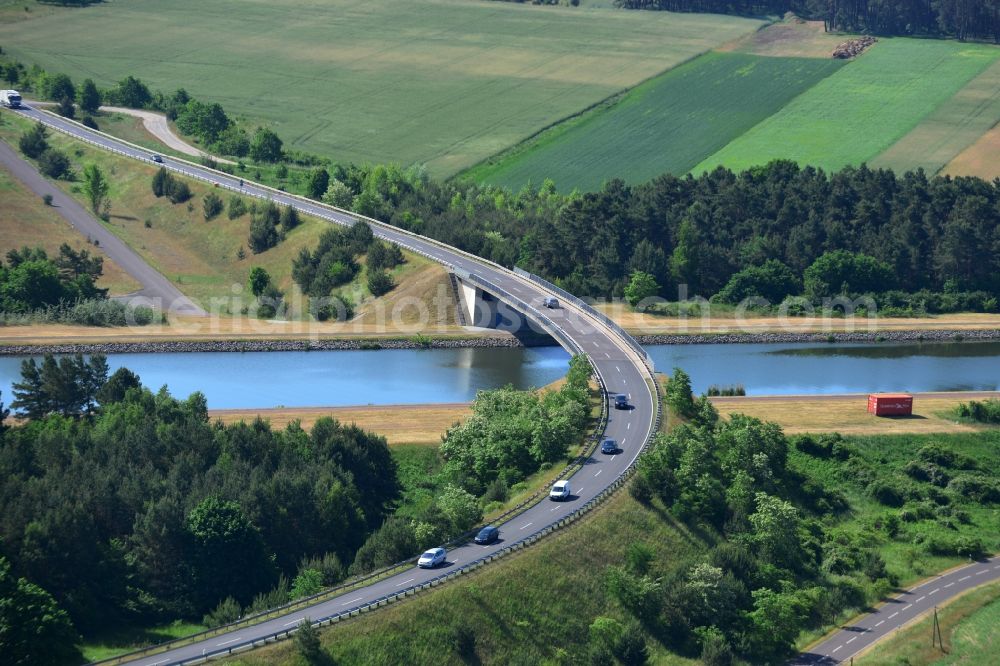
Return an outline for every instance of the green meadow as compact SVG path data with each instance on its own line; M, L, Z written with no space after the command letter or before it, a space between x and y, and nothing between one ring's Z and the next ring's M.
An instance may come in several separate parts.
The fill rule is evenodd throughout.
M534 133L714 47L757 29L762 21L728 16L619 11L596 8L546 7L475 0L344 0L333 4L319 0L219 0L209 3L192 0L129 0L76 9L30 12L35 18L0 24L0 42L6 52L23 61L107 86L131 73L165 92L182 86L197 98L220 102L232 114L273 127L291 148L321 154L343 162L426 164L431 175L449 176L517 143Z

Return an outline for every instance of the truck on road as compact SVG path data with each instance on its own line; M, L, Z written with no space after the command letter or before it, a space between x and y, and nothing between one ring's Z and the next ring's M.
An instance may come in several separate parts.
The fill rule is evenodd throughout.
M0 105L13 109L20 108L21 104L21 97L17 90L0 90Z

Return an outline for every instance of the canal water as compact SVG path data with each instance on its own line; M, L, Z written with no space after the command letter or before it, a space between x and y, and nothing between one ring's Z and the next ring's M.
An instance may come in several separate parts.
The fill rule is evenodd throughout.
M216 353L121 354L107 356L112 370L127 365L154 391L165 384L174 396L185 397L198 389L205 394L210 408L249 408L464 402L472 399L478 390L510 384L518 388L538 387L562 377L567 369L568 355L558 347L519 348ZM659 371L668 372L677 365L690 374L696 394L713 385L743 384L749 395L826 394L877 391L910 391L1000 390L1000 342L965 342L961 343L799 344L720 344L652 346L648 349ZM0 398L8 407L12 399L11 384L19 379L21 357L0 357Z

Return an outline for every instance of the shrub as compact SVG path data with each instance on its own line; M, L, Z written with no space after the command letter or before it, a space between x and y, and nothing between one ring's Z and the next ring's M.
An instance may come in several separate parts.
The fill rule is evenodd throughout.
M221 198L214 192L210 192L203 197L203 214L206 221L212 219L220 214L224 208L224 204Z
M392 290L395 286L393 279L385 270L377 270L373 272L369 272L367 282L369 290L376 297L382 296Z
M166 194L170 201L175 204L186 202L191 198L192 194L189 187L186 182L170 177L169 176Z
M241 606L234 598L230 596L221 601L215 608L203 617L203 624L210 628L226 625L236 621L241 618Z
M52 195L47 193L47 194L43 195L42 199L44 204L47 206L51 206L53 201L53 197Z
M238 218L246 214L247 208L244 200L240 196L234 195L230 198L227 210L228 219L232 220Z
M868 488L868 494L881 504L892 507L901 507L904 502L904 497L897 488L884 482L873 482Z

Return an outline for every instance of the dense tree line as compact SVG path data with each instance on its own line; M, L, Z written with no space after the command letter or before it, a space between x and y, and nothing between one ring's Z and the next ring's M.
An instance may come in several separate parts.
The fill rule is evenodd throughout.
M616 0L616 5L628 9L666 10L680 12L704 12L746 15L781 15L790 11L802 16L824 21L827 30L892 35L927 35L956 37L960 39L982 39L1000 42L1000 3L996 0L895 0L888 2L872 0Z
M889 170L849 167L833 173L781 160L737 173L721 168L697 177L665 175L635 187L613 179L597 192L560 195L551 182L515 193L497 187L432 181L415 169L380 166L340 166L333 168L328 192L337 189L356 211L443 241L510 267L516 264L553 280L573 293L597 298L622 296L636 270L653 277L659 296L676 299L682 284L688 295L731 301L757 295L777 303L784 295L805 293L811 300L841 294L874 293L880 305L905 311L996 310L1000 278L1000 185L975 178L927 177L921 170L898 175Z
M9 573L0 560L0 592L21 577L49 594L85 636L115 623L144 623L182 617L199 618L231 597L230 607L258 609L336 581L368 535L382 524L400 494L395 465L383 438L327 418L319 420L308 434L296 423L281 431L272 430L265 420L226 426L208 421L204 397L197 392L184 401L140 387L138 377L123 368L108 378L103 357L55 359L48 357L39 365L26 361L14 406L31 421L0 430L0 555L9 562Z

